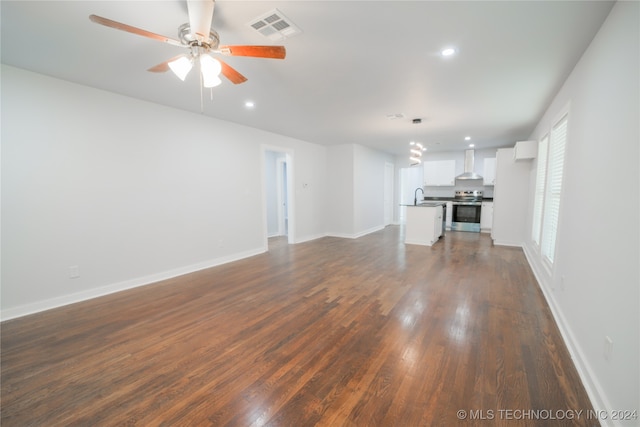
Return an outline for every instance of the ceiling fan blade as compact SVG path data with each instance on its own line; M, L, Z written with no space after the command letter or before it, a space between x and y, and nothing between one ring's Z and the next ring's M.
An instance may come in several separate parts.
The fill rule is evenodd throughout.
M220 63L222 67L221 73L230 81L235 84L240 84L248 80L247 78L241 74L236 70L223 61L219 59L217 59Z
M214 0L187 0L187 5L189 18L189 22L191 34L198 40L202 42L208 42L214 10Z
M154 66L148 69L149 70L146 71L159 73L168 71L170 69L169 67L169 63L174 61L180 58L181 57L187 57L187 55L182 54L174 57L164 62Z
M156 40L173 45L177 46L184 47L184 45L178 41L164 36L160 35L135 27L125 24L92 14L88 17L92 22L109 27Z
M233 46L220 46L218 50L219 53L230 56L242 56L257 57L279 59L284 59L286 55L286 50L284 46L266 46L244 45L237 45Z

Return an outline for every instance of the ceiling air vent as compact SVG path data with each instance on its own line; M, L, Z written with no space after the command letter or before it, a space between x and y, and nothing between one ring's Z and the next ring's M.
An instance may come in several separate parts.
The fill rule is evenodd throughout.
M248 25L264 36L274 41L278 41L301 33L301 30L286 17L277 9L273 9L273 10L251 21Z

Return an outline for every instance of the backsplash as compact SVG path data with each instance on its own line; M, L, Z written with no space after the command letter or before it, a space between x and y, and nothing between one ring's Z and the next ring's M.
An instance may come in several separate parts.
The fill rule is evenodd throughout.
M494 186L484 186L481 180L472 180L466 181L460 180L456 180L456 185L453 187L427 186L424 187L424 193L425 197L454 197L455 191L460 190L465 190L469 191L478 190L483 191L483 197L488 198L493 198Z

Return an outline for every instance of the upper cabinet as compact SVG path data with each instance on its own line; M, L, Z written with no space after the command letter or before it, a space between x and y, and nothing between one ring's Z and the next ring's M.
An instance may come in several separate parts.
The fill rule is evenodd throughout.
M427 161L423 163L424 171L424 186L454 186L456 173L455 168L455 160L440 160L436 161Z
M484 158L483 183L486 186L492 186L495 184L496 166L496 157L492 158Z
M534 141L520 141L516 142L514 149L514 160L527 160L534 159L537 154L537 141L533 140Z

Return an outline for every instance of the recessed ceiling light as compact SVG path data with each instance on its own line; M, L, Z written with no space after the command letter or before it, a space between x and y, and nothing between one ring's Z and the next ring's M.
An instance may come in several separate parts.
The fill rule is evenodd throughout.
M468 141L472 139L471 138L470 136L466 136L464 139L466 140L464 141Z
M475 147L475 144L469 144L470 149L471 148Z
M395 120L404 118L406 116L402 113L396 113L392 114L387 114L386 117L389 120Z
M252 101L246 101L245 103L245 107L249 108L253 108L255 105L256 104Z
M441 51L441 55L444 57L447 57L452 56L456 54L457 50L454 48L448 47L450 48L446 48Z

